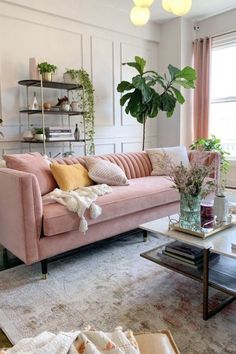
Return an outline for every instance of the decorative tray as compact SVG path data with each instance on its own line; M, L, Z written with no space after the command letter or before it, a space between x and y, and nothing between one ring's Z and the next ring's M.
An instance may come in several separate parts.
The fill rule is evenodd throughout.
M236 224L236 215L233 215L228 222L215 223L214 227L210 228L206 228L200 227L199 230L194 230L183 228L182 228L176 220L171 220L170 218L169 225L170 230L175 230L192 235L192 236L196 236L201 238L204 239L213 235L219 232L231 227Z

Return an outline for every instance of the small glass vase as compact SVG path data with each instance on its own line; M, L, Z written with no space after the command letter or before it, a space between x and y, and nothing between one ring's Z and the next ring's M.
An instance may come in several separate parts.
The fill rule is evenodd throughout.
M179 223L180 227L194 231L200 231L201 229L201 196L199 195L194 196L187 193L180 193L180 216Z

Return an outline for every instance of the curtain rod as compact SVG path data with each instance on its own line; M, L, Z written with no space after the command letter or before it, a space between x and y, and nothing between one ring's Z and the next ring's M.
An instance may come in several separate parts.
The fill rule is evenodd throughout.
M232 31L225 32L221 34L211 36L211 38L215 38L223 36L228 34L235 33L236 33L236 30L232 30Z

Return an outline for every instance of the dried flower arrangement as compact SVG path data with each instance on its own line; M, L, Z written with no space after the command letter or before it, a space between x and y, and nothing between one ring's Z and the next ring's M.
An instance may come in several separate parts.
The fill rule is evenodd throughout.
M174 183L173 187L177 189L181 193L188 194L192 196L199 196L203 199L209 194L215 191L216 187L215 181L209 178L212 174L214 167L213 165L208 166L203 164L204 160L204 156L202 152L200 152L195 154L195 156L191 162L189 168L185 167L182 163L179 165L175 165L171 160L167 154L164 154L164 158L162 158L163 169L164 169L166 174Z

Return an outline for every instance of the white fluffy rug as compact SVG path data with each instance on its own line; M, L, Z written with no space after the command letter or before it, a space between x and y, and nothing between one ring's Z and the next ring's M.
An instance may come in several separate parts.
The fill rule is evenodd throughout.
M0 273L0 325L9 337L11 341L15 342L24 337L33 336L45 330L57 332L61 330L67 331L81 329L90 324L101 330L110 331L118 325L131 329L135 332L153 331L166 328L170 329L180 349L182 354L236 354L236 303L233 303L207 322L202 320L202 289L201 284L170 271L140 257L140 253L153 248L163 241L150 237L147 243L142 243L142 235L132 235L122 238L109 240L82 250L76 255L49 264L49 277L47 281L41 280L39 265L28 266L22 265Z

